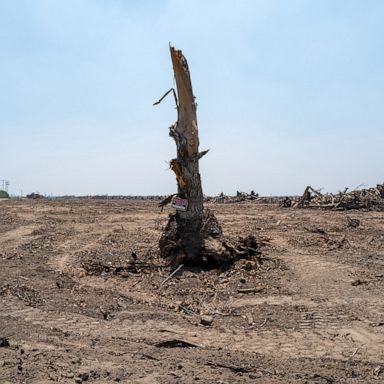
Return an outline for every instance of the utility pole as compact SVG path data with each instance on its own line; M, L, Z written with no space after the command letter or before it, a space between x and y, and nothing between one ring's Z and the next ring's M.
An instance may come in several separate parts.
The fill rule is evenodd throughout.
M8 192L8 188L10 184L9 180L3 180L5 179L1 180L0 180L2 183L2 190L3 190L7 192Z

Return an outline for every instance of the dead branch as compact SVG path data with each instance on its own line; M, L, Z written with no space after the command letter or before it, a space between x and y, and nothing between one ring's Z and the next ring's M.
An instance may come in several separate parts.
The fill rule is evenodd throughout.
M169 92L173 92L173 94L176 106L178 109L179 104L178 103L177 95L174 88L172 88L166 92L158 101L153 104L153 106L160 104L165 97L169 94L171 93Z
M181 264L167 277L167 278L163 280L164 281L160 284L160 288L161 287L170 279L185 265Z

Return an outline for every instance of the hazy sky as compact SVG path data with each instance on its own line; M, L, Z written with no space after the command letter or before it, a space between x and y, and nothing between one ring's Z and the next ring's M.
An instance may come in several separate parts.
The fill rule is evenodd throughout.
M175 144L168 135L168 127L177 119L172 97L155 108L151 105L174 84L168 42L182 50L188 60L195 94L197 98L201 151L210 147L210 152L200 162L204 193L209 194L254 190L264 195L301 193L307 184L333 191L362 184L373 185L384 180L384 1L378 0L222 1L36 0L0 0L0 179L10 179L12 193L39 191L48 194L164 194L176 191L175 175L168 169L168 161L175 156Z

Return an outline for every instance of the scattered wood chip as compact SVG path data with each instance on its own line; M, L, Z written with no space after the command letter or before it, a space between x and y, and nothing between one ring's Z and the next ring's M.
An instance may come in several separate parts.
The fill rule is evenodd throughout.
M259 328L263 327L266 323L267 322L267 318L265 318L263 322L258 326Z
M237 288L237 292L242 293L248 293L259 292L263 290L265 288L261 287L252 287L250 288Z
M374 322L370 323L370 326L373 327L380 327L384 325L384 321L380 321L378 322Z
M185 265L181 264L167 277L167 278L163 280L161 284L160 283L160 287L161 287L170 279Z

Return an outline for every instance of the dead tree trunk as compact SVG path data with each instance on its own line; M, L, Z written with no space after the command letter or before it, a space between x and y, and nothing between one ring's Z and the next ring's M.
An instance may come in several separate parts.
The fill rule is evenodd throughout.
M189 70L187 62L181 51L170 46L170 51L177 88L177 95L176 99L178 116L177 121L170 129L170 136L174 138L177 149L177 158L170 160L170 167L175 172L178 189L178 197L186 200L188 205L185 211L176 211L176 215L171 215L167 228L160 241L160 248L163 256L173 259L178 264L188 262L193 263L198 259L201 249L201 231L203 219L203 195L199 170L199 159L207 152L198 153L199 144L195 97L193 93Z
M195 98L193 93L189 69L186 59L180 50L170 47L170 51L177 90L177 98L174 90L173 90L177 106L177 122L170 127L170 135L175 141L177 149L177 158L170 160L170 167L175 172L179 197L187 201L187 207L185 211L177 210L175 214L171 214L167 225L159 243L162 256L171 260L175 265L183 263L192 264L198 263L203 255L204 241L207 236L206 230L208 217L212 225L215 221L216 230L221 236L221 229L217 221L211 213L204 213L203 206L203 195L199 170L199 159L209 151L199 152L199 140ZM158 103L167 95L169 91ZM169 198L164 202L169 202Z
M176 175L179 196L187 200L188 204L186 211L177 211L176 216L176 223L180 237L181 253L177 256L184 261L193 261L198 257L201 247L200 231L202 226L203 216L203 195L199 170L199 151L199 144L198 129L195 98L193 92L187 60L180 51L170 46L170 51L177 88L178 102L178 117L177 121L170 129L170 135L174 138L177 148L177 158L172 160L170 164L172 169Z
M180 50L170 47L170 51L177 88L177 96L175 90L171 89L155 104L159 104L173 90L177 108L177 122L170 127L170 135L175 141L177 149L177 158L170 160L170 168L175 172L178 190L177 197L187 202L187 208L183 210L176 210L176 213L170 214L168 222L160 239L159 244L161 255L166 258L175 266L182 264L221 264L225 262L234 261L239 258L249 257L258 252L253 247L251 253L248 246L234 247L224 238L221 227L213 213L203 208L203 195L199 170L199 159L209 151L199 152L199 141L195 99L193 92L187 60ZM172 195L160 203L161 208L172 201ZM256 247L255 240L251 246Z

